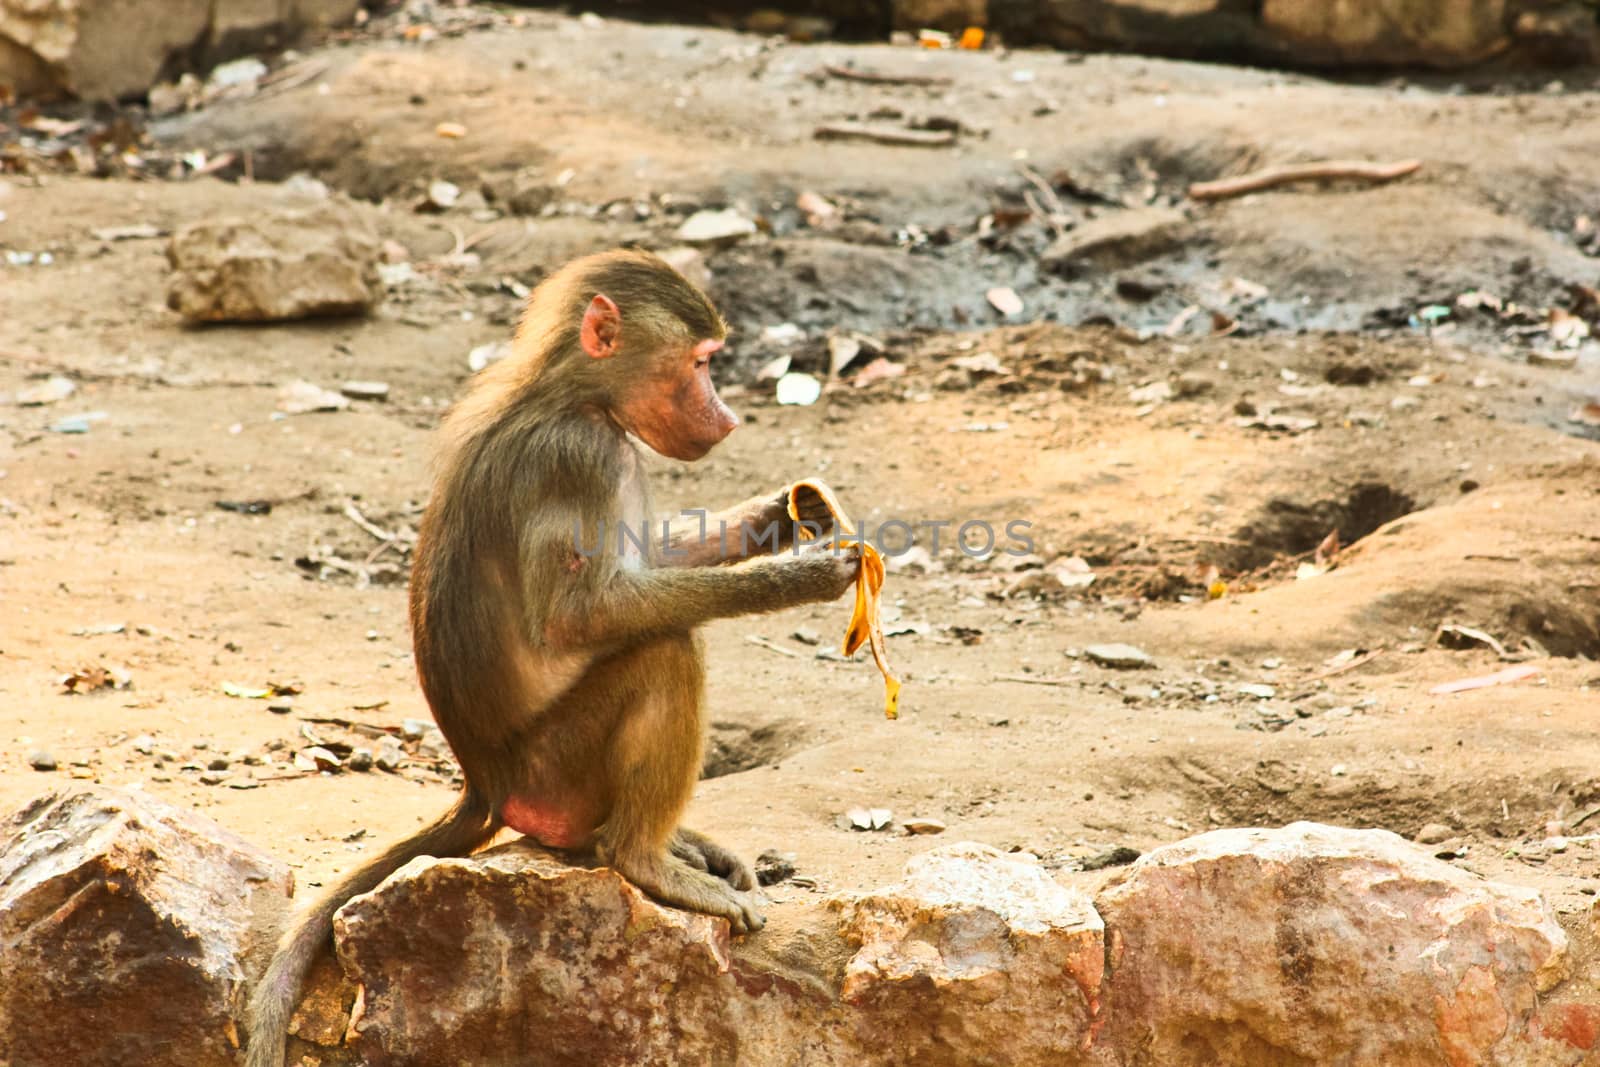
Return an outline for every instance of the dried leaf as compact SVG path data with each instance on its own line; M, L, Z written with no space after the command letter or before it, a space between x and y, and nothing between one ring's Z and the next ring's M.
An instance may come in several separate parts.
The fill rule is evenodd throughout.
M131 677L128 672L120 668L101 666L89 666L62 676L57 680L67 694L86 693L102 689L127 689L131 687Z

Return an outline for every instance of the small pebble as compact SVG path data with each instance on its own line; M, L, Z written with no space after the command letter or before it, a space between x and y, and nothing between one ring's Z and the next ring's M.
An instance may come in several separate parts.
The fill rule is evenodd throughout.
M1114 643L1085 646L1082 653L1093 662L1101 666L1116 669L1144 669L1154 667L1155 663L1150 655L1141 649L1127 644Z
M1106 851L1086 858L1081 861L1080 866L1083 871L1093 871L1115 866L1124 866L1137 860L1141 854L1138 850L1127 846L1116 846Z
M918 835L929 835L943 833L946 828L946 824L938 819L913 817L904 821L902 825L907 832Z
M370 771L374 765L374 755L369 748L359 747L352 751L346 762L346 766L353 771L362 772Z
M214 757L207 762L207 769L210 771L222 771L227 770L230 766L230 760L222 757Z
M228 771L208 771L201 774L199 779L203 784L212 785L216 785L221 784L230 777Z
M1454 836L1454 831L1446 825L1437 823L1430 823L1423 826L1415 836L1414 841L1420 844L1429 845L1442 843Z
M406 755L404 750L398 741L392 737L385 737L380 741L375 758L375 763L378 768L385 771L393 772L398 770Z
M799 627L793 631L791 635L792 639L802 644L810 646L817 646L820 642L820 636L817 631L807 627Z
M36 771L46 772L56 770L58 765L56 758L49 751L39 750L28 755L28 763Z

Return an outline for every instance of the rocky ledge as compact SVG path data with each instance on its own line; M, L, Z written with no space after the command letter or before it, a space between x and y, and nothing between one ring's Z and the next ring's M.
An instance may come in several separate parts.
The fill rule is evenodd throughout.
M323 1065L484 1064L1132 1065L1297 1064L1580 1064L1600 1041L1600 1000L1573 980L1575 951L1538 892L1459 871L1388 832L1298 823L1279 829L1223 829L1146 854L1091 897L1024 854L959 843L915 856L897 884L782 910L766 933L731 945L725 922L658 906L610 870L574 867L521 843L497 847L469 859L417 860L339 913L335 933L337 965L324 967L295 1020L297 1050ZM137 794L87 789L42 797L0 826L0 1063L200 1065L235 1063L243 989L282 919L290 888L285 866L200 817Z

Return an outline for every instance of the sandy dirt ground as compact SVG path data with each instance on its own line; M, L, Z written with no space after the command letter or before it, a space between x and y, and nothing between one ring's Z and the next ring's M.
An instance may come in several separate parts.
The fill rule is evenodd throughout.
M1595 343L1550 332L1551 307L1585 315L1581 287L1600 285L1592 220L1600 214L1600 92L1571 85L1340 84L1284 73L1059 53L929 54L881 45L800 45L701 27L650 26L525 13L422 41L381 28L271 61L296 73L272 89L149 125L150 158L233 151L241 162L184 180L73 176L45 166L1 176L0 332L0 808L81 779L145 790L193 807L292 861L313 885L446 807L453 788L448 755L414 740L399 771L297 771L292 756L318 742L341 754L426 715L409 659L402 545L384 548L345 509L388 531L413 527L426 499L431 430L468 375L467 352L509 336L521 289L571 255L629 242L665 249L688 209L732 205L764 224L755 238L706 253L712 291L735 325L725 391L747 424L700 464L655 463L662 507L719 507L806 475L821 475L868 521L1031 523L1032 557L975 559L949 548L888 578L889 649L905 680L900 720L885 722L872 661L831 657L847 603L708 626L710 763L689 818L746 853L790 851L802 880L772 887L776 915L830 891L881 883L935 840L971 840L1035 851L1064 875L1117 845L1141 850L1210 828L1312 819L1445 837L1438 850L1470 870L1544 888L1564 916L1587 913L1600 876L1600 442L1572 413L1600 390ZM103 239L94 230L254 214L312 200L300 171L345 195L417 268L370 318L247 327L186 328L167 307L164 238ZM1188 209L1190 233L1142 262L1058 276L1039 267L1051 220L1025 217L1026 167L1052 187L1066 224L1154 203ZM797 324L796 368L820 370L830 330L870 334L905 374L864 387L834 380L812 407L778 406L756 369L780 351L766 326ZM1412 157L1425 163L1416 177L1384 187L1299 187L1201 207L1183 199L1186 183L1277 161ZM476 185L522 169L551 183L553 208L536 217L414 210L431 180ZM299 379L387 381L390 399L323 415L275 416L278 388ZM817 123L871 118L958 128L954 146L932 149L813 139ZM829 63L949 79L936 87L870 84L821 74ZM1097 665L1082 650L1111 641L1138 646L1154 665L1130 671ZM1520 682L1441 696L1434 685L1526 664ZM836 226L809 225L794 204L808 190L842 207ZM65 692L65 674L125 671L127 687ZM55 374L77 391L46 407L14 402ZM374 582L297 560L365 560L378 549ZM1297 578L1335 529L1343 545L1327 573ZM1449 647L1444 624L1477 628L1501 644ZM1002 319L983 294L1012 286L1025 311ZM889 829L852 830L854 808L890 809ZM83 435L51 431L61 418L103 411ZM1059 584L1069 559L1087 563L1093 585ZM942 839L902 831L914 817L944 822ZM275 683L298 689L290 698L229 696ZM1456 301L1473 290L1499 298L1500 313ZM265 514L221 510L221 502L270 501Z

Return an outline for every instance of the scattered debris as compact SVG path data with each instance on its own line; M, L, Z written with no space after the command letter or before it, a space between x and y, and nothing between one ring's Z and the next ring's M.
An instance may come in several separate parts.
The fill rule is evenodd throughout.
M893 817L891 810L882 808L856 808L848 811L846 815L852 829L863 831L876 831L885 829L892 823Z
M796 207L806 218L807 224L814 228L821 228L835 221L840 213L837 206L820 194L810 191L803 191L796 198Z
M719 210L704 210L696 212L683 222L676 232L676 238L692 245L711 245L732 244L757 233L756 223L734 208Z
M914 817L903 821L902 826L911 835L931 835L943 833L947 828L945 823L939 819Z
M943 86L952 83L949 77L926 75L896 74L868 70L837 64L828 64L823 69L829 75L839 79L884 85Z
M1429 690L1431 695L1445 695L1517 682L1541 673L1541 668L1531 664L1522 664L1487 675L1472 677L1436 685Z
M1007 317L1021 313L1024 307L1023 302L1014 289L1007 287L995 287L986 291L985 297L989 304L1002 315Z
M124 690L131 688L132 682L130 673L124 669L116 667L89 666L61 676L57 681L65 693L74 694L86 693L104 689Z
M48 425L48 429L55 433L76 435L88 433L94 424L104 421L109 417L107 413L98 411L65 417Z
M801 372L790 372L784 374L777 380L775 392L777 403L784 405L809 406L815 404L822 392L822 382L812 375Z
M870 362L857 373L851 381L852 387L863 388L879 382L893 379L903 376L906 372L906 365L893 362L885 357L878 357Z
M295 380L281 387L278 395L277 410L290 415L347 410L350 400L341 393L326 389L304 380Z
M475 373L482 370L491 363L496 362L506 357L510 354L512 347L508 341L496 341L475 347L469 352L467 362L469 370Z
M1504 660L1508 655L1507 650L1501 642L1486 632L1470 627L1453 624L1443 624L1438 628L1437 637L1440 644L1448 648L1457 649L1465 649L1477 646L1487 647Z
M836 376L856 359L863 349L861 341L853 336L836 334L829 336L827 343L829 354L829 372L831 376Z
M951 130L917 130L894 127L875 126L859 123L848 122L819 125L812 133L817 140L867 140L882 144L915 147L948 147L956 142L956 133Z
M279 697L291 697L303 693L303 686L297 683L281 683L269 682L262 686L249 686L231 682L222 682L221 689L223 693L231 697L243 699L265 699Z
M1188 191L1191 198L1206 201L1236 197L1286 184L1308 181L1355 180L1377 184L1394 180L1416 172L1422 165L1420 160L1407 160L1388 164L1353 161L1327 161L1269 167L1238 177L1191 184Z
M1085 647L1083 653L1090 661L1101 666L1113 669L1148 669L1157 666L1151 656L1143 650L1131 645L1119 643L1090 645Z
M757 857L753 868L758 883L762 886L772 886L790 879L796 872L796 854L791 852L781 852L771 849L762 851Z
M375 763L378 768L391 773L397 772L406 758L405 750L397 739L387 736L379 740L378 748L375 757Z
M19 406L44 406L56 403L73 395L77 388L74 382L62 376L53 376L39 384L23 388L16 393L15 400Z
M754 645L791 658L796 658L800 656L799 652L779 645L769 639L759 635L746 635L746 641Z
M76 628L71 631L71 635L79 637L111 635L125 633L127 624L121 623L107 623L93 626Z
M274 506L272 501L264 499L242 501L226 500L219 500L214 502L217 509L234 513L250 515L263 515L270 514Z
M1125 866L1139 859L1141 854L1139 850L1126 846L1115 846L1105 851L1085 858L1079 862L1080 871L1095 871L1116 866Z
M377 401L381 402L387 400L390 390L389 383L380 381L369 381L351 380L341 384L340 391L345 397L355 400Z
M89 231L96 240L108 242L116 242L128 240L151 239L166 236L170 231L151 224L145 223L111 227L96 228Z
M1270 432L1297 435L1317 428L1320 424L1316 418L1271 413L1237 417L1232 420L1234 426L1245 429L1258 429Z

